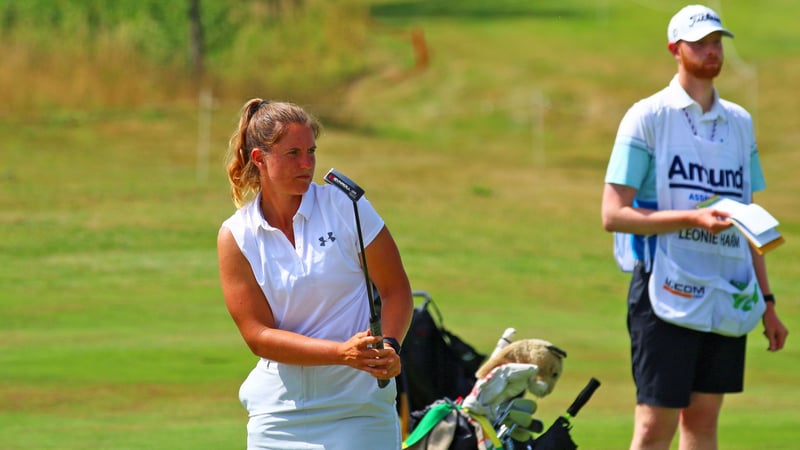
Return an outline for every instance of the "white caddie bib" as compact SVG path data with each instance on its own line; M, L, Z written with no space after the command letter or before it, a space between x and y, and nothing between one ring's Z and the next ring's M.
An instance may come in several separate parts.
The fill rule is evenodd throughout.
M649 293L654 312L663 320L687 328L730 336L741 336L752 330L760 320L765 309L757 283L748 242L733 226L723 232L715 235L703 229L694 228L658 235L649 288ZM727 197L746 203L750 202L749 149L734 131L738 127L732 127L724 145L700 139L691 133L682 111L673 109L665 112L663 134L657 137L655 162L659 209L693 209L697 203L715 195Z

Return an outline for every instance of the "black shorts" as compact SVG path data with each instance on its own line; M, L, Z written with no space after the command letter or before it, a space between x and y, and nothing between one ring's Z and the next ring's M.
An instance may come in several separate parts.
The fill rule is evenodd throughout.
M628 328L631 340L632 373L637 390L637 403L670 408L684 408L689 405L691 392L710 393L734 393L743 391L746 336L728 337L712 333L696 331L668 323L657 317L652 308L647 288L650 275L640 263L634 270L628 297Z

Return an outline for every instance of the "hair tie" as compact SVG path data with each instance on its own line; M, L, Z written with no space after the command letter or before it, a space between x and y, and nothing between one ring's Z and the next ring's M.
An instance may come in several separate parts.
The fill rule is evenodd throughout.
M253 103L250 107L248 113L249 111L249 118L250 117L254 116L257 111L263 106L268 104L271 102L264 100L262 100L257 103Z

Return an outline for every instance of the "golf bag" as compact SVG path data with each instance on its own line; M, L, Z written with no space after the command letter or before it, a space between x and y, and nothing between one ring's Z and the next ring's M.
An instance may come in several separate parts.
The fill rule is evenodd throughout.
M570 436L571 420L586 403L600 384L593 377L566 412L544 434L542 422L532 417L536 409L535 401L525 396L529 378L537 368L524 364L504 364L496 368L477 383L474 375L485 357L443 328L440 314L426 292L418 291L414 294L425 297L424 305L415 309L411 328L405 343L413 343L414 351L407 351L404 347L403 375L410 376L411 381L397 383L407 389L398 396L405 396L405 409L412 403L411 412L400 416L403 424L404 449L411 450L576 450L577 446ZM509 343L514 330L508 328L499 342L496 351ZM526 388L519 392L519 382L525 383ZM438 323L430 313L429 308L438 316ZM420 401L427 401L425 405L419 407Z
M488 429L486 421L461 408L461 405L445 400L435 402L423 411L412 413L412 416L419 414L418 426L404 442L404 449L413 450L476 450L480 449L511 450L577 450L578 446L573 440L570 434L572 427L571 421L591 397L601 383L592 377L567 410L566 414L558 418L546 431L535 438L531 437L523 440L517 440L513 435L513 429L519 425L537 433L541 432L541 423L534 419L531 425L507 420L502 426L500 418L493 431ZM510 406L516 399L509 399Z

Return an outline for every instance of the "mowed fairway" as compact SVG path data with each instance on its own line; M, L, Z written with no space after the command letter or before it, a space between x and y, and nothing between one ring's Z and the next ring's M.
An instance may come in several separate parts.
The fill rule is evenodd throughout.
M446 327L487 353L507 326L517 327L518 336L548 339L568 351L564 376L552 396L540 401L537 416L547 424L560 415L591 376L603 384L574 422L573 436L582 449L617 450L628 447L634 402L625 325L626 275L616 270L611 253L611 237L601 229L599 210L605 165L620 118L631 103L667 85L675 69L664 40L667 21L684 3L673 1L467 1L375 1L370 13L377 25L368 54L384 58L386 70L362 78L341 95L341 107L352 121L328 124L318 144L317 180L332 166L356 181L383 216L400 247L414 289L428 290L443 313ZM209 160L198 162L198 110L183 103L97 110L0 108L0 449L244 449L246 416L238 401L238 386L255 363L224 308L217 277L215 238L220 223L233 212L221 158L245 98L217 98L212 113ZM723 96L742 104L752 112L769 189L756 199L779 219L787 243L766 258L781 317L792 333L785 351L769 354L759 326L750 336L745 393L728 397L720 424L721 448L727 450L800 449L800 353L797 335L800 331L800 234L797 76L800 71L800 34L794 22L800 6L788 0L711 2L737 37L726 41L727 61L718 85ZM423 29L431 66L412 74L413 51L401 32ZM251 96L288 100L278 92L253 91ZM305 106L330 110L330 103ZM12 80L25 90L26 79Z

